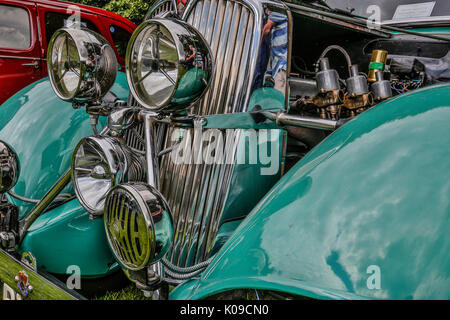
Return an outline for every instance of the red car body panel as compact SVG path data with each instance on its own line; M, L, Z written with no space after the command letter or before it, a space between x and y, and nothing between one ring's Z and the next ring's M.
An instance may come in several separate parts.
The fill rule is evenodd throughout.
M132 34L136 26L133 22L114 13L102 9L84 5L60 1L40 0L0 0L0 6L11 8L23 8L28 14L30 29L30 46L25 49L19 49L0 47L0 105L8 98L24 87L48 75L46 61L48 40L51 36L51 29L60 28L54 21L50 24L50 19L59 19L64 20L76 11L80 14L82 23L100 33L107 41L111 43L119 63L123 69L125 65L123 43L114 42L112 32L118 30L122 31L122 37Z

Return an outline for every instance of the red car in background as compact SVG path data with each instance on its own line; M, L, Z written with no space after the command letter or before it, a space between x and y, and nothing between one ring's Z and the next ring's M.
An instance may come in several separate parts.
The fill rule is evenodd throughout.
M46 62L47 46L50 39L54 32L60 28L69 24L74 20L74 14L78 14L80 24L99 33L113 45L119 64L124 68L125 62L125 54L128 41L136 26L133 22L114 13L101 9L84 5L60 1L40 0L0 0L0 105L7 99L22 88L48 75Z

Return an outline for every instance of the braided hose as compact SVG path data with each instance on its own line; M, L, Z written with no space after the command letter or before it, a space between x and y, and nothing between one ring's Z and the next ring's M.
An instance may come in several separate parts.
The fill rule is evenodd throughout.
M179 274L189 274L197 272L201 272L204 269L209 265L213 258L214 257L212 257L207 260L198 264L189 267L183 268L177 266L173 264L165 258L161 259L163 264L167 269L166 271L170 271L175 272Z
M191 278L199 274L204 270L202 269L198 270L190 273L180 274L173 272L168 269L164 270L165 274L169 276L171 278L178 280L186 280Z

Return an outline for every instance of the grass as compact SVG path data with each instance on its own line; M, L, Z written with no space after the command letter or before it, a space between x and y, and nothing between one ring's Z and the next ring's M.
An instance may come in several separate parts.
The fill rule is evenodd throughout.
M107 292L104 296L96 298L95 300L151 300L151 298L146 298L141 290L137 289L134 284L132 284L119 291L113 291Z

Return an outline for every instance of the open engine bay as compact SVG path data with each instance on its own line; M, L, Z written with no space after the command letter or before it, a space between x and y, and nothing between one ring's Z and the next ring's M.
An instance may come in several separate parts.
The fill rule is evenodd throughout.
M301 115L333 120L347 119L355 117L379 103L410 91L431 85L450 81L450 42L411 34L389 33L382 30L372 29L328 19L318 19L293 9L293 35L290 80L290 114ZM289 136L287 157L289 162L296 162L327 136L327 132L315 129L287 127Z

